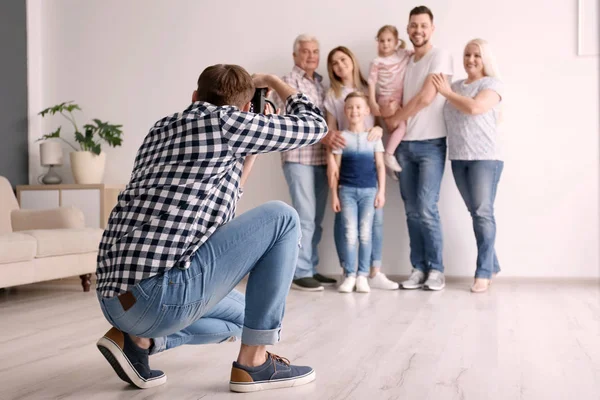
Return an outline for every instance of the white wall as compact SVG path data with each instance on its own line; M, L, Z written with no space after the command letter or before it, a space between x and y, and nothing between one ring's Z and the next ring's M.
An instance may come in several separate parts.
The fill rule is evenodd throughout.
M123 147L107 150L109 158L105 180L109 183L127 183L137 149L150 126L159 118L187 107L199 73L207 66L219 62L241 64L251 72L286 73L292 66L292 43L296 35L306 31L321 38L322 54L320 72L326 75L326 55L336 45L346 45L358 55L364 73L375 52L374 34L382 24L396 24L403 33L410 8L420 4L386 0L351 2L340 0L304 0L301 7L278 1L128 1L28 0L30 71L30 178L33 182L40 173L37 138L57 126L58 120L41 121L35 114L44 107L66 100L76 100L86 111L80 117L105 119L124 125L125 139ZM494 46L506 86L505 107L505 168L497 194L498 252L505 276L595 277L599 274L598 185L599 86L597 57L577 57L577 28L576 1L549 2L542 0L477 1L473 0L430 0L427 4L435 14L434 44L451 50L455 58L456 78L465 76L460 57L465 42L474 37L486 38ZM444 230L445 262L448 275L473 276L476 251L469 216L447 168L439 204ZM384 262L387 273L404 274L409 271L407 233L403 207L396 184L389 182L385 224ZM273 198L290 201L277 154L260 158L240 206L241 212ZM332 237L332 214L328 211L321 250L323 271L338 272ZM71 180L68 166L63 167L64 175ZM293 9L284 12L283 4Z

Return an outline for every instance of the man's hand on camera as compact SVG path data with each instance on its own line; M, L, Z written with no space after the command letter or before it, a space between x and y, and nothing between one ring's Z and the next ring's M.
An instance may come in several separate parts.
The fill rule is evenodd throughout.
M290 86L282 80L277 75L265 74L255 74L251 76L255 88L263 88L272 89L277 95L282 103L286 104L287 98L299 92ZM268 98L271 91L267 89L267 96Z
M272 88L272 83L274 78L278 78L276 76L268 74L261 74L257 73L252 75L253 82L255 87L258 88Z
M265 115L276 114L280 114L280 109L278 108L277 110L273 110L273 108L268 102L265 106L263 114L264 113Z
M278 77L276 75L268 74L253 74L252 77L255 88L262 88L266 87L272 89L279 97L283 103L292 95L293 95L299 92L288 85Z

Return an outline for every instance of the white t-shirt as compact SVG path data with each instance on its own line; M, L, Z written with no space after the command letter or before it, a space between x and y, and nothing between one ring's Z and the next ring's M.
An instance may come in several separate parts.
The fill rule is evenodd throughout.
M419 93L428 75L442 73L450 76L450 82L453 71L453 63L452 56L447 52L438 48L432 48L426 55L417 62L414 62L414 54L411 58L407 66L404 84L403 105L406 105L413 97ZM431 104L420 111L415 116L408 119L407 124L407 132L403 140L409 141L433 139L447 137L446 129L443 112L445 98L438 93Z
M323 105L324 105L325 110L332 114L336 120L337 124L338 130L342 131L348 129L348 121L344 112L345 98L352 92L356 91L357 89L349 87L343 86L340 97L335 97L335 93L330 89L327 91ZM364 123L367 130L371 129L374 125L374 119L371 113L365 119Z

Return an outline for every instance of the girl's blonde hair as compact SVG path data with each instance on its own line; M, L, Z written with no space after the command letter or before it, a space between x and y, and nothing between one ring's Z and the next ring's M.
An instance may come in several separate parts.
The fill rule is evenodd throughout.
M336 98L340 97L342 93L343 81L333 72L332 61L333 55L338 52L341 52L348 56L351 60L353 65L353 80L355 88L359 91L365 91L368 86L367 82L360 71L360 68L357 60L353 53L345 46L338 46L329 52L327 60L327 68L330 81L331 89L334 93Z
M403 49L406 48L406 42L399 37L399 33L396 27L392 25L383 25L378 31L376 36L376 40L379 40L380 35L386 31L392 34L400 44L400 46L399 47Z
M499 78L499 73L495 59L495 58L488 42L482 39L476 38L477 39L470 40L465 47L465 48L471 44L474 44L478 46L480 51L483 65L483 71L485 76L494 77Z

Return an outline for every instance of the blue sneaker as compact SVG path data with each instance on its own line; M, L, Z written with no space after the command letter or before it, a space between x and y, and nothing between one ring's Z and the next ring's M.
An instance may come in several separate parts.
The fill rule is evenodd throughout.
M107 360L121 380L134 385L142 389L149 388L161 385L165 383L167 379L166 375L162 371L150 369L148 360L149 350L139 348L131 339L129 335L122 332L116 328L112 328L101 338L97 341L97 347Z
M230 384L230 390L234 392L243 392L241 393L253 392L271 389L284 388L303 385L314 381L316 377L316 373L311 367L290 365L289 360L267 352L267 360L263 365L255 367L247 367L233 361Z

